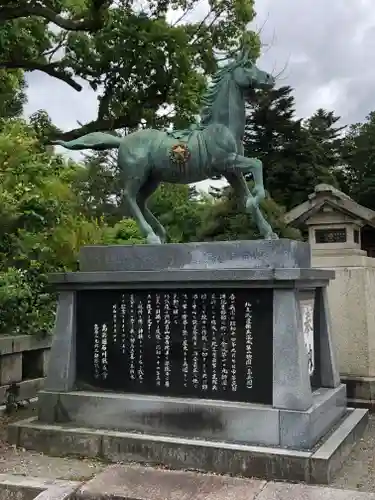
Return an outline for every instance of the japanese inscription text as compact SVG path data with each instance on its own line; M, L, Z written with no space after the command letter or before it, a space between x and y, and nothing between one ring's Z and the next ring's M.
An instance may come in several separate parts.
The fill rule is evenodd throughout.
M184 396L265 403L272 403L272 355L273 337L272 290L189 289L185 290L124 291L120 290L84 291L77 293L77 379L98 389L176 396Z

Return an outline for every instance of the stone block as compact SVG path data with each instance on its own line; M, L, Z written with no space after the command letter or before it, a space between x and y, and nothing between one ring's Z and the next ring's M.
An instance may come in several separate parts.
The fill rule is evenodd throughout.
M43 349L42 360L42 366L43 376L45 377L47 374L50 356L50 349L45 349L44 351Z
M38 338L32 335L0 335L0 354L2 355L9 354L26 351L37 349L46 349L50 348L52 340L52 336L48 336L44 338Z
M154 465L163 465L174 469L195 470L220 474L240 475L244 477L289 480L293 477L297 481L309 481L309 453L281 450L276 448L252 447L244 445L200 440L175 438L127 433L112 432L103 434L102 448L103 458L111 462L128 462L132 461Z
M311 385L309 376L307 354L303 336L300 334L301 330L300 310L298 296L295 290L274 290L273 319L273 330L274 334L273 349L273 406L279 409L287 409L301 411L306 411L313 405L313 399Z
M339 386L340 380L333 337L331 321L331 313L329 306L327 292L327 287L323 288L318 288L316 291L316 306L314 312L314 322L316 323L319 333L319 353L320 375L321 385L324 387L335 388Z
M4 355L0 356L0 385L5 385L22 381L22 353L18 352L17 353Z
M81 249L79 259L81 272L102 271L154 271L178 269L227 269L240 268L257 269L290 268L311 268L310 248L307 243L291 240L281 239L279 240L256 240L217 242L205 242L181 244L155 245L142 245L86 246Z
M195 439L188 439L137 433L102 430L93 431L88 429L68 427L64 425L50 425L38 423L34 418L8 425L8 433L19 446L59 456L75 455L101 458L109 462L137 462L142 464L163 466L175 469L190 470L242 476L243 477L327 484L332 480L332 476L339 470L355 443L361 436L367 423L368 413L363 410L353 410L351 414L340 423L334 432L322 441L314 451L299 451L268 447L250 446L233 443ZM13 429L18 429L19 433L18 437Z
M52 424L63 420L59 420L59 412L58 408L59 402L59 394L41 390L38 395L38 405L37 409L38 411L38 421L45 423Z
M19 475L8 474L0 474L0 499L5 500L67 500L76 489L80 486L79 482L51 479L44 479L37 477L26 477Z
M314 392L314 403L310 409L304 412L293 411L289 410L280 410L280 446L301 449L311 449L321 437L323 437L344 415L346 411L346 390L344 384L338 388L333 390L323 388Z
M70 422L79 427L125 431L134 431L179 437L207 439L275 446L279 445L279 411L265 406L241 403L206 400L123 394L93 393L81 391L60 394L57 401L57 393L41 392L39 419L45 422Z
M294 484L268 483L256 499L259 500L375 500L375 494L358 492L358 491L341 490L330 488L324 488L316 486L309 486L298 484Z
M362 409L351 410L348 415L321 446L311 455L311 483L320 484L329 484L336 472L340 469L355 445L361 438L368 424L368 411Z
M241 499L254 500L266 484L265 481L234 478L226 476L218 476L185 471L174 471L134 465L116 465L109 467L82 486L76 493L77 500L102 500L110 498L141 500L163 500L168 499L191 500L236 500Z
M132 431L185 438L195 438L217 440L234 443L253 444L264 446L284 446L296 449L310 449L345 414L345 385L335 389L322 389L314 393L312 408L307 411L297 411L279 410L261 405L218 401L129 394L114 394L99 392L87 392L83 391L60 393L49 391L42 391L39 395L38 415L41 422L50 423L68 423L80 427L128 432Z
M136 290L152 287L152 288L167 289L176 288L180 289L196 287L221 287L231 285L257 288L271 285L276 289L281 288L302 289L307 286L312 287L326 286L331 279L335 276L333 271L317 269L278 269L220 268L215 268L186 270L182 269L175 269L164 271L126 271L68 272L51 274L49 278L50 282L56 289L65 291L86 289L101 290L110 289L129 288Z
M59 390L64 391L73 389L75 381L75 369L76 365L75 352L75 293L70 291L63 291L59 293L53 342L50 353L47 373L45 385L46 390Z
M34 450L38 452L47 454L51 456L75 456L91 458L99 457L100 449L101 437L93 432L93 433L75 431L75 429L64 429L64 432L59 433L53 428L34 426L26 426L19 429L19 446L29 450Z
M60 486L52 486L39 494L34 500L72 500L76 491L78 487L78 484L69 485L67 481L67 484Z

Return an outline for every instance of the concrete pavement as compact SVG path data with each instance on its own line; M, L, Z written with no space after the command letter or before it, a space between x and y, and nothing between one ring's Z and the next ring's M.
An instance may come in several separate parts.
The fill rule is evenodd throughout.
M299 484L279 483L233 477L208 474L186 471L173 471L140 466L141 465L116 465L110 466L80 487L75 494L77 500L174 500L375 500L375 493L362 492Z

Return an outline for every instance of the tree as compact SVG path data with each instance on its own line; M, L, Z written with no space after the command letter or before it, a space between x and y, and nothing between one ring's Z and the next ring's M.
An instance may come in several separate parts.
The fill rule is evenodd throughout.
M72 187L82 200L82 208L88 217L101 218L107 223L111 225L119 221L126 214L122 205L122 189L120 173L118 169L116 157L117 151L114 156L113 153L105 151L86 155L83 164L76 172L77 174Z
M343 167L340 172L341 188L351 196L358 203L375 210L375 112L371 112L366 118L365 123L357 123L350 126L345 137L343 151Z
M251 106L248 110L244 141L245 155L259 157L264 162L264 172L265 184L275 201L288 209L305 201L317 184L324 182L337 185L333 170L325 159L324 154L333 158L336 154L335 132L326 123L324 149L322 143L322 132L318 135L317 118L313 116L306 126L302 121L295 118L294 99L292 95L293 89L289 87L283 87L267 91L258 91L255 95ZM327 120L337 120L329 112Z
M23 72L19 70L11 71L0 70L0 119L4 119L8 118L17 117L21 115L23 111L23 107L26 101L26 93L25 95L26 85Z
M28 0L8 0L7 4L0 7L0 68L11 69L20 68L26 71L41 71L64 82L79 92L82 88L81 81L85 82L95 91L99 91L97 119L76 129L59 134L66 140L94 131L137 127L143 119L150 125L161 126L172 121L178 126L185 126L198 111L200 97L206 83L203 73L211 74L216 68L215 53L231 53L237 45L244 28L254 17L253 0L214 0L210 1L210 11L202 18L193 21L188 17L198 6L199 0L150 0L139 9L138 3L127 0L41 0L35 3ZM259 39L255 33L249 33L246 42L256 57L259 53ZM174 23L168 21L167 14L170 9L179 17ZM173 117L165 111L163 118L157 112L173 105Z
M198 240L207 241L219 241L238 240L261 239L258 229L253 219L239 206L238 201L231 188L228 186L220 190L214 190L213 195L215 201L207 209L197 234ZM262 202L261 207L263 212L277 234L281 237L295 239L302 239L299 231L289 227L284 223L283 216L285 212L276 202L269 198Z
M334 112L325 110L320 108L308 119L305 121L304 125L311 135L315 142L319 164L326 167L328 169L334 171L341 166L342 162L343 132L346 127L335 125L339 122L340 117L334 115Z
M266 159L271 159L277 160L282 157L286 145L296 140L300 129L300 120L296 120L294 116L295 112L295 107L294 96L292 95L293 89L287 85L282 87L273 89L266 91L257 91L254 96L247 110L247 117L245 131L245 138L244 142L246 155L259 157L262 161Z
M150 209L165 227L167 231L170 241L183 243L194 241L199 241L197 238L197 231L202 224L202 220L207 209L212 203L211 198L204 193L199 193L194 186L174 184L162 184L156 191L150 199L149 205Z
M54 296L47 293L46 282L47 273L59 270L75 270L77 266L77 257L79 249L83 244L102 241L103 229L94 221L90 221L80 213L81 202L71 189L70 180L74 174L74 164L66 165L61 157L43 152L31 127L20 119L3 120L3 126L0 132L0 325L0 333L49 333L54 317Z

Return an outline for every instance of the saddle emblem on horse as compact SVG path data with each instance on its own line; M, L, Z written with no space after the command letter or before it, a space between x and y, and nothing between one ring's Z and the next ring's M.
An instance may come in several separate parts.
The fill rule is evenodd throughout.
M171 148L170 152L169 157L172 163L181 168L185 167L186 164L190 157L190 152L186 144L182 143L178 143Z

